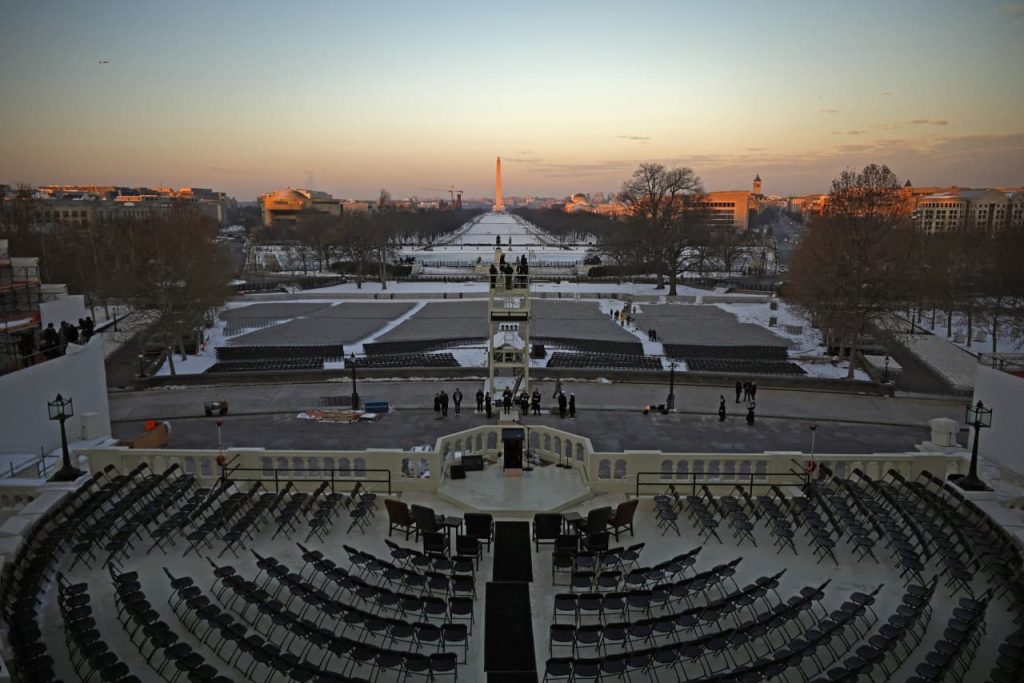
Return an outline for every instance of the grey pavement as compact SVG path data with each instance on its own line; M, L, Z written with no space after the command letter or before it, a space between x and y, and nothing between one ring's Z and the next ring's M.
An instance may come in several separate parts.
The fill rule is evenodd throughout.
M642 329L657 329L658 340L663 343L711 346L775 346L788 347L788 340L758 325L751 323L740 323L735 315L712 305L656 304L642 304L640 313L634 315L634 323Z
M817 452L903 452L928 438L927 419L962 416L961 402L786 390L759 389L755 426L745 425L745 407L735 403L732 389L676 385L676 414L643 416L643 405L664 403L668 386L564 381L563 391L577 394L578 417L564 421L554 416L528 417L525 424L551 424L589 437L597 450L654 449L681 452L760 452L766 450L809 450L809 424L817 423ZM350 395L350 382L263 385L242 387L193 387L110 394L110 404L115 436L122 438L139 434L146 419L167 419L173 426L173 447L216 447L215 419L203 417L203 401L225 399L231 407L224 426L224 443L234 446L310 449L326 448L407 447L432 442L437 436L485 422L483 417L472 415L473 397L481 381L360 381L357 386L362 400L388 400L395 411L375 424L322 424L296 418L298 412L317 407L319 397ZM444 387L450 394L458 386L466 396L463 415L436 421L431 408L434 393ZM717 422L718 395L726 395L729 416L724 424ZM546 406L551 405L554 382L537 382Z

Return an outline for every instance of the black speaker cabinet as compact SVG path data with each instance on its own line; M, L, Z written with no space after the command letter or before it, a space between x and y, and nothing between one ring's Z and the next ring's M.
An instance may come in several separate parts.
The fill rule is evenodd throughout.
M484 460L482 455L462 455L462 467L466 472L473 471L482 471L484 468Z
M466 479L465 468L461 465L457 465L453 464L450 468L450 478L454 480L459 479Z

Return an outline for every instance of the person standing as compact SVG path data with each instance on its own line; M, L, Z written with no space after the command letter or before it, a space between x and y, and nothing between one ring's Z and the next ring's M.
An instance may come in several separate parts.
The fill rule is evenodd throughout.
M719 422L724 422L726 418L726 403L724 395L720 395L720 402L718 410L719 418Z
M478 389L476 396L476 409L477 413L482 413L484 409L484 393L482 389Z
M557 399L562 393L562 383L559 377L556 381L555 389L553 393L552 398Z
M751 401L748 405L747 409L747 413L746 420L748 425L753 425L755 422L755 402Z
M531 397L531 404L533 415L539 416L540 414L541 395L539 390L535 389Z
M566 417L567 407L567 399L564 393L560 393L558 399L559 410L560 418L564 419Z
M506 388L503 393L503 408L505 414L511 414L511 409L513 397L512 391L510 389Z
M460 389L456 388L452 396L454 407L455 415L460 415L461 403L463 399L463 395Z
M435 393L433 408L435 415L435 419L441 419L441 402L440 393Z
M658 341L657 336L657 330L654 328L652 328L652 333L653 341L656 343Z
M43 332L42 337L43 343L42 345L45 356L50 359L56 357L60 339L58 334L51 321Z
M576 408L576 401L574 393L571 393L568 402L569 418L575 418Z
M449 403L449 397L446 391L442 390L440 395L441 401L441 412L442 418L447 417L448 413Z
M751 382L750 387L750 400L755 402L756 398L757 385L756 382Z
M735 402L740 404L741 394L743 387L742 383L737 379L735 386Z
M489 392L487 392L484 400L486 413L486 417L489 419L493 417L492 408L492 400L491 396Z
M494 263L492 263L489 268L490 284L490 289L495 289L498 271Z

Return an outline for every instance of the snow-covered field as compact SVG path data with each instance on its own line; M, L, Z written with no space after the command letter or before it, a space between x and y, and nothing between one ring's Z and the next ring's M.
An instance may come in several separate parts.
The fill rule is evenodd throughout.
M510 260L525 252L530 262L571 263L583 260L587 247L562 248L538 228L514 215L489 213L469 222L449 237L430 248L409 248L401 252L421 263L475 263L478 257L484 264L493 261L497 241ZM382 320L381 325L363 338L345 344L345 352L361 354L364 344L376 341L414 315L440 293L451 299L485 299L490 288L486 279L467 282L389 282L385 289L379 282L349 283L307 291L289 301L274 299L274 319L258 321L260 330L288 322L304 315L298 304L329 304L335 306L346 301L343 295L398 294L413 307L390 320ZM798 311L781 302L774 311L766 298L715 292L680 285L679 296L699 298L714 296L717 302L723 298L731 301L712 304L735 316L738 322L756 325L788 341L791 356L809 375L825 377L846 377L846 368L821 361L820 337ZM595 300L604 315L622 308L623 299L640 296L655 297L656 303L639 304L639 307L668 305L666 290L651 284L580 283L565 281L537 281L530 286L532 291L575 301ZM175 359L175 370L180 374L203 373L216 362L215 349L252 330L233 325L218 317L198 355ZM450 350L460 364L466 367L485 367L487 350L482 346L462 346ZM643 345L645 354L664 358L664 346L648 339L647 330L628 324L623 328ZM452 275L466 275L466 268L437 266L438 272L450 270ZM233 310L249 304L249 300L229 303L226 309ZM276 255L284 260L294 255L294 250L285 249ZM296 316L284 315L289 302L296 305ZM333 368L343 367L343 362L332 360L324 367ZM547 359L534 359L530 366L543 367ZM157 374L170 374L166 362ZM858 371L857 379L867 379L866 375ZM257 295L250 302L266 301ZM417 293L431 298L416 299Z

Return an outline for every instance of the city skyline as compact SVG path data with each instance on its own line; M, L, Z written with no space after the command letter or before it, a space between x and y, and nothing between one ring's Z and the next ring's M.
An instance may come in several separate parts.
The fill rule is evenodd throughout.
M270 3L182 3L139 7L111 1L80 4L11 2L0 35L6 95L0 103L0 182L216 187L245 201L276 187L311 187L345 197L372 197L383 187L396 196L435 196L427 188L460 187L467 197L488 197L493 189L495 155L503 157L505 194L552 196L617 189L641 161L691 166L709 189L744 189L760 173L766 195L823 193L839 171L877 160L916 185L1006 186L1024 184L1024 93L1014 86L1024 55L1024 4L995 2L820 3L738 3L727 12L711 6L647 2L624 14L621 6L605 3L482 7L465 1L440 8L398 2L381 6L303 3L284 20Z

